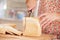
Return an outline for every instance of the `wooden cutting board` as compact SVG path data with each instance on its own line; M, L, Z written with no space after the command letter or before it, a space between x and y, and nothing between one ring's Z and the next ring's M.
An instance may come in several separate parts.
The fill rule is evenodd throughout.
M44 34L40 35L42 36L36 37L32 37L22 36L18 36L10 35L6 35L0 34L0 40L50 40L56 36Z

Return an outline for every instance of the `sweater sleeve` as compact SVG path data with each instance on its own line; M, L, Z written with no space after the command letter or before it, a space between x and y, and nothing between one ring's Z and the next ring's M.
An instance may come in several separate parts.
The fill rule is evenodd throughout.
M41 23L43 33L48 33L51 34L49 33L54 34L60 34L60 20L59 22L60 18L60 0L40 0L39 10L38 10L40 21L40 25Z

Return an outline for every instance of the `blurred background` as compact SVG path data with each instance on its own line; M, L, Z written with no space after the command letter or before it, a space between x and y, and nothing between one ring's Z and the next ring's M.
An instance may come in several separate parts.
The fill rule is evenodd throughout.
M26 16L27 14L26 15L27 11L26 2L25 4L26 0L0 0L0 23L13 23L17 24L17 28L18 30L23 30L22 23L22 18ZM20 28L21 28L22 29L20 29Z

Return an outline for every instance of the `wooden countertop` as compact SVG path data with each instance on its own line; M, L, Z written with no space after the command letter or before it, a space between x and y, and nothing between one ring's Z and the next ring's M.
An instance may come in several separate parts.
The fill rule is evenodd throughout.
M18 36L10 35L6 35L0 34L0 40L50 40L56 36L51 35L43 34L39 37L32 37L22 36Z

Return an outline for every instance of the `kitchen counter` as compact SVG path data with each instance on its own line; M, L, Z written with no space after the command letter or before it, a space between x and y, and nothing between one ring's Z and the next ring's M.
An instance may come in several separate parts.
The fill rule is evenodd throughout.
M42 34L41 36L37 37L32 37L22 36L18 36L10 35L6 35L0 34L0 40L51 40L51 39L56 37L52 35Z

